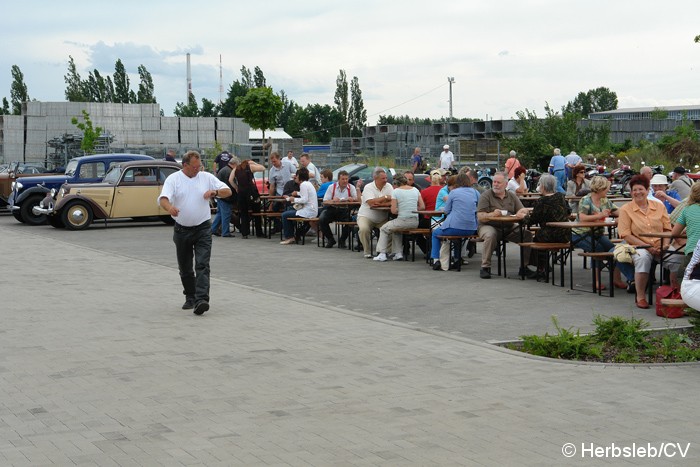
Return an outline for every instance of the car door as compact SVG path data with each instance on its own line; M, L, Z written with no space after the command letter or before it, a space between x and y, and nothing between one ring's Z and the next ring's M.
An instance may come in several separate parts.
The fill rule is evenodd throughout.
M112 218L139 217L156 216L162 214L156 202L161 187L158 182L158 173L157 168L141 166L129 167L124 171L120 180L116 188L110 216Z

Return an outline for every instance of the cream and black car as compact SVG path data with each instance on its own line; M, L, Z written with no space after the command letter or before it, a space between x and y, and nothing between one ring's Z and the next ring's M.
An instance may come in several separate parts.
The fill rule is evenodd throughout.
M159 206L156 201L161 191L166 178L182 168L178 163L155 160L149 161L134 161L117 164L106 174L101 183L65 184L58 190L54 190L34 209L36 214L47 214L51 225L55 227L76 230L86 229L95 219L140 218L158 218L166 223L174 222L169 214Z

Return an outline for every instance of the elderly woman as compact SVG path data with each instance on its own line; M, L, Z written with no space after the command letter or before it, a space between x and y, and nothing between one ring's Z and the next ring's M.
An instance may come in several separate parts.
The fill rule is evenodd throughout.
M507 186L507 190L513 191L516 195L520 195L528 192L527 186L525 182L525 178L527 170L521 166L514 169L514 175L509 181Z
M431 257L433 260L433 270L441 270L441 265L439 260L440 242L437 236L446 235L475 235L478 229L476 209L480 195L477 190L471 188L471 181L467 173L459 173L455 178L454 188L450 190L444 209L447 216L443 223L432 232L432 240Z
M634 275L636 290L635 303L638 308L646 309L650 307L645 297L645 293L649 278L649 274L653 259L659 260L663 245L660 238L642 236L640 234L671 231L671 226L668 214L663 204L648 199L649 185L649 180L642 175L636 175L629 181L632 197L632 201L621 207L619 211L618 230L620 236L629 244L636 247L636 253L632 256L634 267ZM676 283L675 274L678 268L680 260L677 255L670 255L666 263L669 267L672 283ZM672 246L668 250L675 250Z
M608 217L618 217L618 208L607 197L610 186L609 180L601 176L594 176L589 185L590 193L584 196L578 204L577 220L584 222L602 221ZM613 250L614 246L608 237L604 235L604 227L596 228L579 228L573 229L572 241L574 245L586 252L592 252L592 243L595 243L595 252L607 252ZM596 276L596 288L603 291L605 287L600 281L600 263L594 260L594 265L598 270ZM617 288L627 288L627 285L618 280ZM576 167L573 172L576 173Z
M566 196L572 196L581 197L591 192L590 184L591 182L585 178L586 172L586 166L579 164L572 168L572 179L567 182L567 187ZM569 204L572 212L578 212L579 201L570 201Z
M403 237L401 233L396 233L395 230L399 229L416 228L418 225L418 214L414 212L417 210L424 210L425 206L419 191L415 187L411 187L404 175L398 175L394 177L394 189L391 196L391 213L397 217L386 223L380 227L380 235L377 246L378 255L372 259L379 262L387 261L387 256L390 238L391 242L393 255L393 260L398 261L403 259L402 248L403 250Z
M563 193L557 191L558 181L553 175L547 174L543 174L539 181L538 191L542 195L533 206L533 210L525 217L524 223L530 225L539 224L540 228L535 234L534 239L535 242L557 243L569 243L571 234L570 229L549 227L546 224L550 222L561 222L568 221L569 209ZM539 280L545 277L545 271L547 259L546 252L538 252L537 257L537 264L538 269L536 278Z
M282 213L283 234L285 239L279 243L285 245L296 243L293 222L288 219L291 217L315 218L318 213L318 199L316 191L314 187L309 180L309 170L305 168L300 168L297 172L297 179L300 184L299 191L294 191L286 198L287 202L294 204L294 209L286 211Z

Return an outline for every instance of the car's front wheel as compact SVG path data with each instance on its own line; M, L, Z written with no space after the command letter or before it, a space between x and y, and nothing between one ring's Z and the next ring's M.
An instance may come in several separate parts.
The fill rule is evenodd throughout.
M22 218L20 210L13 210L12 213L15 219L19 221L20 222L24 223L24 219Z
M41 195L35 195L33 196L29 196L22 204L19 211L20 212L21 220L22 221L29 225L42 225L47 223L47 217L45 214L35 215L32 210L35 206L39 206L40 202L45 198Z
M491 179L487 177L482 177L478 182L478 184L486 190L491 189L492 187L492 183Z
M82 230L87 228L92 223L93 217L93 213L91 207L86 203L79 201L74 201L65 206L61 211L61 219L65 227L70 230Z
M65 223L64 225L62 218L61 220L61 216L56 214L57 215L52 215L48 216L48 220L49 224L55 228L65 228Z

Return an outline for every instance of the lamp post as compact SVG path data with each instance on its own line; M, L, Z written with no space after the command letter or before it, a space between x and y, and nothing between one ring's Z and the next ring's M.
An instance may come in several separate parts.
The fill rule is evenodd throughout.
M449 121L451 122L453 118L453 114L452 95L452 84L455 82L454 77L448 77L449 89Z

